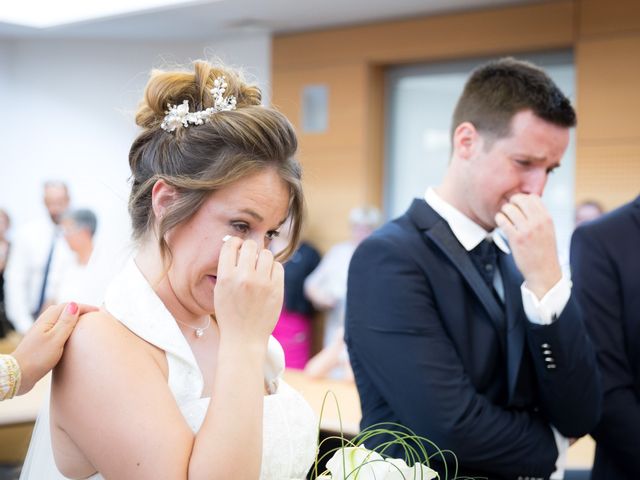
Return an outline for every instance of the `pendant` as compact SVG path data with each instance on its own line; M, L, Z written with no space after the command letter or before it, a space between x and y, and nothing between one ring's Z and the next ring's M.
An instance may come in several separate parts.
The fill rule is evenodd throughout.
M195 335L198 339L199 338L202 336L204 332L202 328L196 328L195 331Z

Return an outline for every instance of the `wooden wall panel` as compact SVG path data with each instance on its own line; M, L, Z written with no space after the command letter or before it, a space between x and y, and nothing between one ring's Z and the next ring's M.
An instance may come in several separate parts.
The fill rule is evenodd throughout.
M640 93L638 79L640 75L640 32L636 35L608 36L601 39L589 39L580 42L576 50L577 84L577 104L579 111L578 137L580 142L605 141L618 142L640 137L640 122L638 121L640 109Z
M577 102L579 119L576 166L576 200L594 198L604 203L609 210L636 197L640 191L640 123L637 118L640 107L640 93L637 80L640 75L640 57L637 53L640 49L640 3L634 0L618 0L611 2L596 0L579 0L578 5L578 19L576 48Z
M363 147L365 136L364 132L351 128L355 125L362 125L366 118L367 103L366 92L366 70L363 64L351 64L353 65L321 66L314 68L291 68L273 69L273 104L289 118L297 129L301 151L322 148L327 146L348 148ZM328 131L321 133L306 133L302 131L302 93L305 86L317 84L326 85L329 91L329 108Z
M366 184L360 180L360 172L364 170L363 164L365 160L360 149L326 149L307 153L304 158L305 178L305 193L307 197L308 217L306 235L319 248L324 251L337 242L349 238L348 214L351 208L362 205L366 196Z
M383 101L386 89L384 71L383 67L371 66L367 72L367 123L365 128L367 133L365 147L364 183L365 193L364 203L381 207L383 202L384 162L385 146L384 142L385 126L385 105Z
M578 201L589 199L595 199L601 201L608 210L612 209L637 197L640 192L640 140L632 143L613 143L596 146L578 146L579 167L576 172L576 197Z
M370 63L387 64L496 54L506 52L563 48L572 45L574 16L573 1L557 1L514 7L452 14L306 33L278 36L274 39L273 50L274 71L282 67L326 64L335 65L357 61L364 61Z
M369 70L364 63L325 65L281 68L273 70L273 103L292 121L298 133L299 145L298 155L304 170L304 184L307 201L308 220L305 235L315 243L324 252L334 243L348 238L348 214L351 208L367 203L369 195L367 191L370 181L365 180L366 176L367 129L361 128L370 121L369 92ZM329 90L329 115L327 131L322 133L306 133L302 131L301 118L301 102L303 87L315 84L327 85Z
M640 3L636 0L615 0L611 1L601 0L581 0L578 2L579 8L579 25L581 36L586 37L594 35L605 35L610 34L617 35L633 31L640 32Z

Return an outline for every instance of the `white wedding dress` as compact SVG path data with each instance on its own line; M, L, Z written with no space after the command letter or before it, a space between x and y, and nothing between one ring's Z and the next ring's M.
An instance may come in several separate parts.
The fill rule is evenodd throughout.
M169 368L168 385L187 423L194 432L198 431L204 419L209 403L209 398L202 398L203 378L189 345L169 312L151 288L132 259L108 287L104 305L106 309L136 335L165 351ZM260 480L294 480L304 479L315 458L317 445L318 425L316 417L303 397L280 378L284 370L284 353L279 343L271 336L265 368L265 380L272 393L264 398L262 466ZM56 468L51 447L47 401L38 418L20 480L50 480L65 479ZM102 479L101 474L95 474L89 479Z

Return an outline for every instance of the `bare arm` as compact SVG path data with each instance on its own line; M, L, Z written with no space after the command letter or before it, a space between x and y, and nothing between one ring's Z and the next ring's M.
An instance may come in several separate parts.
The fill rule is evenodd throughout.
M209 434L197 436L189 471L189 478L254 479L259 477L262 453L262 425L264 394L264 380L263 371L268 339L277 321L282 306L284 291L284 270L281 264L273 260L273 254L265 248L259 252L255 242L232 238L225 243L222 250L218 270L218 282L216 286L215 306L220 332L220 348L213 396L203 427Z

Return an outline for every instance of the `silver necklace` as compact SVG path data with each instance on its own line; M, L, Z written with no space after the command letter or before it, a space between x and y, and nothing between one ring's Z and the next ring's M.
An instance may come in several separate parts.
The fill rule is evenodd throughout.
M203 336L205 330L209 328L211 324L211 318L209 315L206 325L202 327L195 327L181 321L176 318L175 320L179 323L185 326L194 330L195 338L199 338Z

